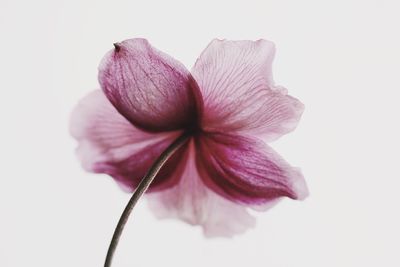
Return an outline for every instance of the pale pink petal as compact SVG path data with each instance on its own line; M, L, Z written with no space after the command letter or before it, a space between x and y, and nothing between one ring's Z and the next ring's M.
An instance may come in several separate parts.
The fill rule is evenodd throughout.
M263 212L267 211L279 203L282 199L283 198L275 198L277 199L273 199L262 204L249 205L251 206L248 207L254 210L259 212Z
M203 52L193 68L192 73L199 86L204 99L204 112L202 120L202 128L209 131L218 131L223 132L240 131L246 133L261 135L269 140L274 139L294 129L304 109L303 104L298 100L288 95L286 89L274 86L272 75L272 63L275 52L274 44L266 40L252 41L236 41L214 40Z
M187 69L178 61L154 48L144 39L131 39L115 44L116 48L109 52L103 59L99 67L99 81L103 90L108 98L121 114L136 126L148 131L158 132L175 130L188 127L197 121L202 103L201 97L196 83Z
M185 169L179 182L176 186L161 192L152 193L147 195L150 207L155 213L158 218L178 218L192 225L198 225L202 227L204 234L208 237L224 236L229 237L243 232L255 225L255 218L249 214L246 207L241 205L236 204L220 196L205 186L200 178L196 169L193 143L191 145Z
M110 174L126 190L132 191L154 161L161 153L179 134L179 132L174 132L155 134L150 134L142 131L134 127L130 122L117 112L101 90L96 90L81 100L74 110L71 117L70 128L71 135L78 141L78 145L77 153L82 162L83 167L88 171L93 172ZM177 182L175 172L179 174L178 165L182 156L183 150L179 151L169 160L152 185L152 190L161 189L172 185Z
M259 140L237 135L219 134L213 134L205 134L197 140L198 159L197 164L201 178L205 185L220 195L232 201L248 205L258 205L267 203L269 205L275 200L281 197L288 197L294 199L303 199L309 194L303 177L299 169L292 167L287 163L275 152L269 147Z

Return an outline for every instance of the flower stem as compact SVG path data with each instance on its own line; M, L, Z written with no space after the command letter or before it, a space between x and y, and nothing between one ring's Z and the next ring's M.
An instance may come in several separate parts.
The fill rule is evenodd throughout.
M120 237L125 226L128 220L129 216L139 199L145 192L148 188L162 167L167 161L180 147L186 143L191 135L189 132L185 132L174 141L159 157L153 164L148 171L139 184L125 208L115 229L112 239L110 243L105 262L104 267L110 267L114 253L118 244Z

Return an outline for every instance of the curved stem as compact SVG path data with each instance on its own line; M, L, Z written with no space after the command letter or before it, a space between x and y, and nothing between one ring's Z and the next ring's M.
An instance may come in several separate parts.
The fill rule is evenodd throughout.
M124 227L128 220L129 216L139 199L144 193L148 188L162 167L166 162L180 147L186 143L191 135L190 133L186 132L176 139L159 157L153 164L141 181L126 206L123 212L115 229L107 254L105 262L104 267L108 267L111 266L112 259L117 246Z

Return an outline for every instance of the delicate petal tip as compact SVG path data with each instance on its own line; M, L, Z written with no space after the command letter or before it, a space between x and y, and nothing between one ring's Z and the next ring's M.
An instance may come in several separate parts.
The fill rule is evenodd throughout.
M309 196L309 192L308 187L304 178L299 168L292 168L291 183L292 190L294 194L293 195L293 199L299 200L303 200Z
M220 211L214 210L214 212L219 212L220 214L215 214L215 220L211 222L204 224L202 228L204 236L207 238L217 238L221 237L226 238L232 238L238 235L243 234L256 226L256 218L248 212L246 207L240 206L234 203L229 202L225 208L225 210L219 206Z
M265 212L272 208L280 202L283 198L282 197L280 198L273 199L262 204L252 205L249 206L249 208L255 211L260 212Z
M258 39L254 41L252 40L238 40L240 41L229 40L225 38L221 39L219 38L215 38L210 41L210 42L206 48L203 52L205 52L210 46L217 45L222 45L226 44L229 45L233 44L238 45L244 45L253 44L253 45L262 47L262 48L267 50L267 54L271 56L274 56L276 50L276 46L274 42L264 39Z
M161 132L181 129L197 120L199 105L198 88L188 70L179 62L168 55L152 47L146 39L135 38L127 40L114 44L115 48L108 52L101 61L99 68L99 73L98 77L100 85L107 97L117 110L133 124L141 129L152 132Z
M276 95L277 96L272 97L276 99L271 106L269 115L271 118L269 125L265 125L265 126L258 129L252 129L251 133L260 137L265 141L273 141L277 139L283 135L291 132L296 129L303 114L305 110L305 105L301 101L294 97L288 95L288 91L285 87L279 86L275 86L271 88Z
M272 77L272 63L274 59L276 51L275 43L265 39L259 39L255 41L250 40L246 40L236 41L224 39L214 38L207 46L201 54L197 60L195 66L199 62L199 63L204 59L210 55L206 55L211 51L217 56L218 53L224 53L230 50L236 49L238 53L246 53L248 49L256 50L257 56L260 57L256 60L262 60L266 63L264 71L265 71L265 74L270 74L267 77L271 79L268 84L274 84Z

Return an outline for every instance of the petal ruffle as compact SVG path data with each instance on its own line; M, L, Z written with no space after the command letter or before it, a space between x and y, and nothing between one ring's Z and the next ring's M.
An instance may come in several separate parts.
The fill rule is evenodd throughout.
M195 165L195 154L193 142L191 143L185 165L185 169L179 182L176 186L161 192L152 193L147 195L150 207L155 213L158 218L178 218L192 225L200 225L204 233L207 237L225 236L232 236L243 232L249 228L255 226L255 218L249 214L246 207L232 202L218 195L205 186L199 175Z
M115 49L109 52L103 59L99 67L99 81L103 90L108 98L117 109L124 116L136 126L148 131L157 132L176 130L187 127L197 121L198 113L201 108L201 97L196 83L187 69L178 61L154 48L144 39L130 39L117 44Z
M106 173L110 175L125 189L131 191L135 188L154 161L161 153L179 134L179 132L174 132L155 134L150 134L142 131L136 128L113 107L101 90L96 90L82 99L73 112L71 117L70 130L72 135L79 143L77 153L81 160L84 168L88 171L98 173ZM151 187L152 190L159 190L173 185L178 181L180 172L179 163L182 158L184 149L181 149L172 156L155 179Z
M217 134L206 134L197 140L198 157L196 162L202 179L205 185L220 195L234 202L250 205L258 205L270 203L278 198L285 196L294 199L304 199L308 194L308 190L302 174L297 168L293 168L287 163L275 152L269 147L260 141L237 135Z
M214 40L203 52L192 69L192 73L199 87L204 98L204 112L202 120L202 128L211 131L222 131L226 132L239 131L260 135L270 140L278 137L294 129L303 112L304 106L299 100L287 95L286 89L274 86L272 75L272 63L275 51L274 44L266 40L252 41L228 41Z

